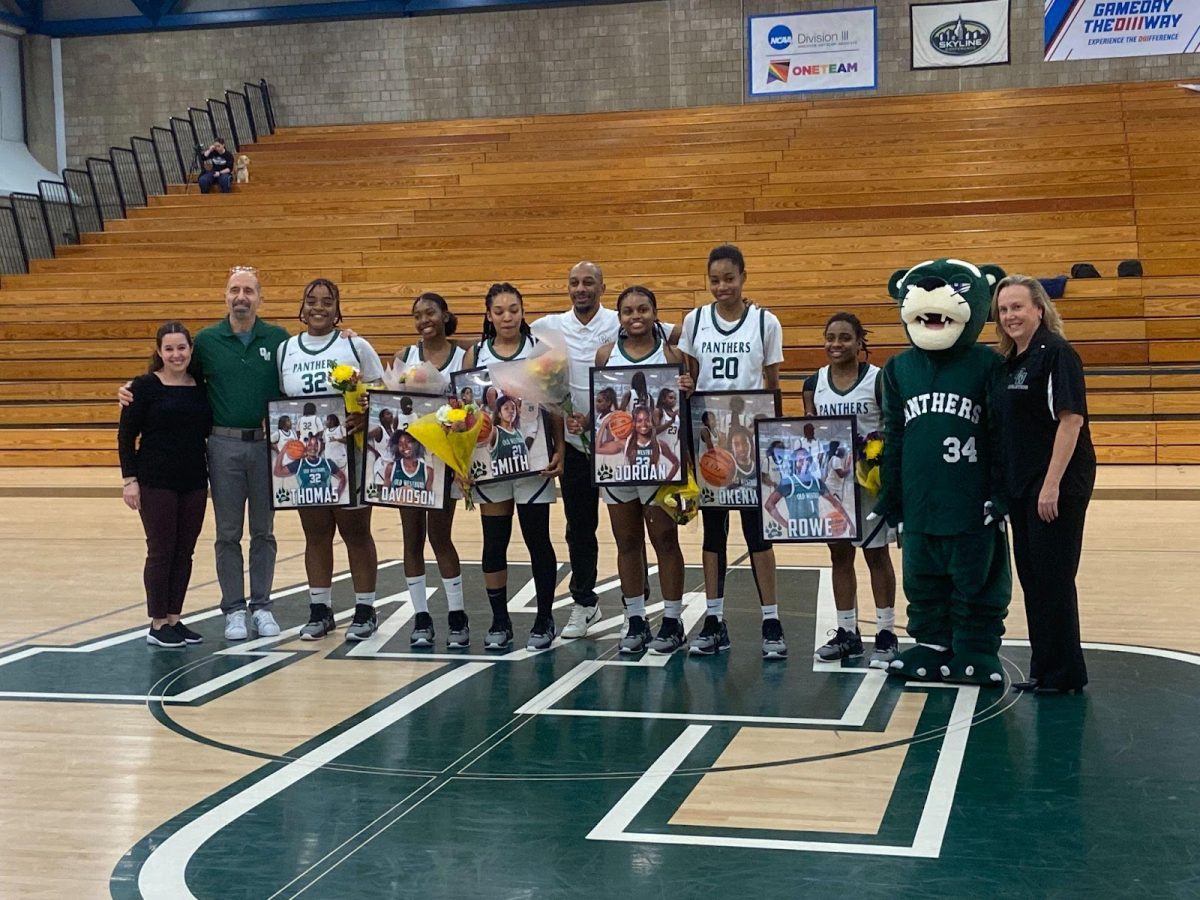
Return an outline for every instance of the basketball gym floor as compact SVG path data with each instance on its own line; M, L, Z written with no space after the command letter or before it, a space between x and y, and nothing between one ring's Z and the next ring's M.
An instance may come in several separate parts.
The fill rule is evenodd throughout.
M225 643L213 570L210 520L201 538L186 612L206 642L179 652L145 645L141 574L144 544L137 516L122 506L111 470L0 471L0 554L8 577L0 628L0 897L152 898L415 897L445 898L702 897L738 892L767 899L817 895L956 897L1198 896L1200 865L1192 848L1200 826L1200 786L1193 751L1200 704L1200 624L1194 606L1200 559L1194 536L1200 505L1200 472L1182 468L1107 467L1090 513L1079 584L1092 685L1083 697L1036 697L963 686L905 686L860 666L814 664L811 652L834 622L826 553L822 547L779 546L780 596L792 657L779 663L760 659L758 610L749 569L732 570L727 591L733 650L718 658L618 659L619 597L606 521L601 520L601 602L608 615L597 635L537 654L484 655L480 640L488 622L478 563L463 565L475 641L470 653L410 652L398 520L392 511L376 510L381 628L375 639L351 648L339 635L313 645L295 639L307 613L301 535L294 514L277 515L276 613L285 631L279 638ZM519 639L532 621L533 593L520 539L514 536L509 590ZM697 524L682 532L688 568L686 619L694 631L704 610ZM1011 609L1004 655L1009 679L1020 680L1028 660L1020 595ZM479 560L479 525L461 511L456 538L464 560ZM444 598L431 563L431 607L443 632ZM339 612L353 606L344 573L333 594ZM860 609L869 633L872 606L860 566ZM566 598L566 549L560 542L561 594Z

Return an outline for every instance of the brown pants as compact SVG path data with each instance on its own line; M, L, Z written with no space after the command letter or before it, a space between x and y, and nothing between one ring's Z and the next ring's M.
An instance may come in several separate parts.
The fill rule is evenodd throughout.
M166 489L142 486L140 513L147 541L147 556L144 569L144 579L149 617L157 619L180 614L191 574L193 552L203 524L207 501L207 489L182 492Z

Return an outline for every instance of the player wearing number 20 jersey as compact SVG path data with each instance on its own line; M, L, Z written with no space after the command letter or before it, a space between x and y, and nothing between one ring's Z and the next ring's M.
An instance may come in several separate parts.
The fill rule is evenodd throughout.
M764 368L783 362L782 331L778 318L770 311L749 303L744 306L738 321L726 321L717 313L717 304L713 303L689 312L685 318L680 339L680 350L700 363L696 383L696 391L760 390L764 388Z

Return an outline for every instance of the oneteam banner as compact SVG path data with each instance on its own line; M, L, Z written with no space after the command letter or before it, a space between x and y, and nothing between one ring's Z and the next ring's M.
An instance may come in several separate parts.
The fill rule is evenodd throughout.
M912 51L912 69L919 69L1007 64L1009 60L1009 0L974 0L970 2L917 4L910 7Z
M1045 0L1044 29L1045 57L1046 61L1186 53L1200 52L1200 3L1195 0L1075 0Z
M754 95L861 89L874 89L876 85L876 11L874 7L821 12L749 17L747 32L749 94Z

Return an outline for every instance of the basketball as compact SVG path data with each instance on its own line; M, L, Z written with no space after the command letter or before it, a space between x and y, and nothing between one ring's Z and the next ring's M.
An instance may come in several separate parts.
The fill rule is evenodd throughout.
M710 485L720 488L727 487L733 482L736 470L736 464L735 459L729 451L722 448L714 448L707 451L701 456L699 467L702 478Z
M287 457L292 460L296 460L302 458L305 454L305 445L302 441L293 439L286 442L284 446L284 452Z
M481 423L477 438L477 444L485 443L489 439L492 432L492 420L489 414L485 412L481 412Z
M628 437L632 431L633 423L632 416L627 412L622 410L618 410L611 413L608 420L610 432L615 439L623 439Z
M835 536L843 536L848 534L850 525L849 521L843 513L836 509L832 509L826 516L829 526L829 533Z

